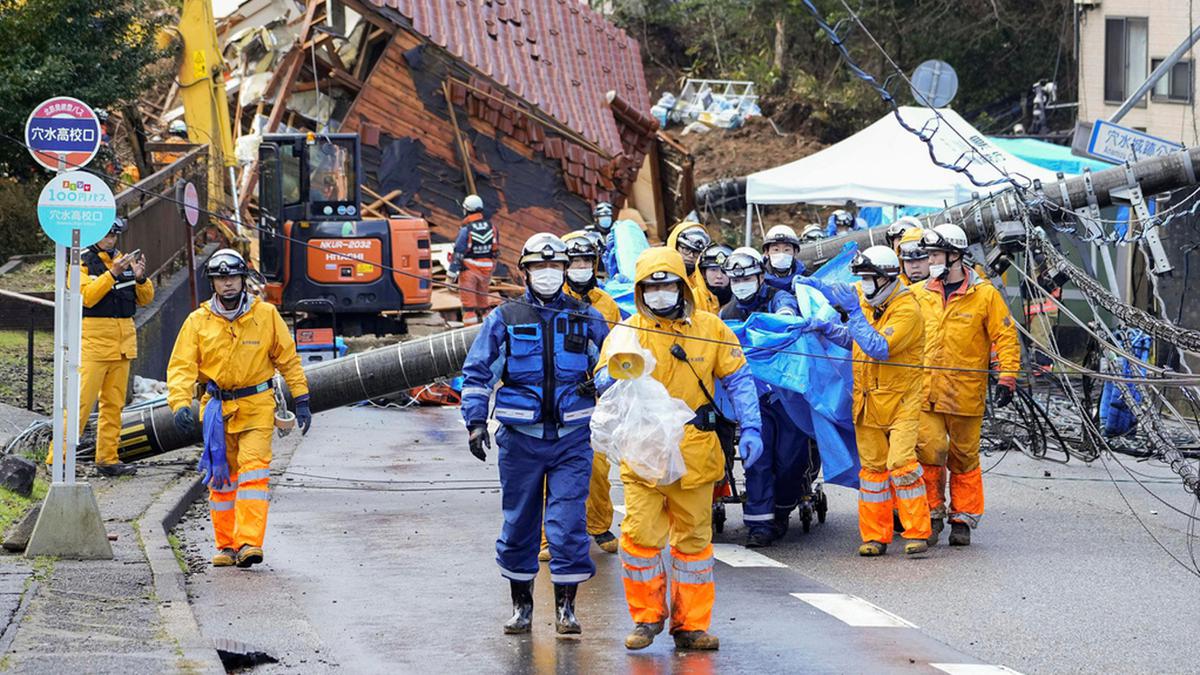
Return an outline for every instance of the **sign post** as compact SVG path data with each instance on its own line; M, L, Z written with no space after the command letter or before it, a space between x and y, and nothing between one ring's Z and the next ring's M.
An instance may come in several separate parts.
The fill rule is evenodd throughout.
M26 140L33 158L41 165L58 173L44 186L38 201L38 220L44 231L55 243L55 361L52 463L52 483L26 548L25 556L53 555L72 559L111 559L113 554L94 495L88 483L76 483L76 451L79 439L80 413L79 382L82 312L82 297L80 287L80 249L100 241L110 231L116 215L116 202L111 190L100 178L88 172L67 169L81 167L93 158L100 145L100 122L90 107L74 98L60 97L45 101L34 109L26 124Z
M189 287L192 305L192 309L196 309L199 305L194 254L194 228L199 219L199 196L195 185L189 181L184 181L176 185L176 197L184 217L187 236L185 249L188 268Z

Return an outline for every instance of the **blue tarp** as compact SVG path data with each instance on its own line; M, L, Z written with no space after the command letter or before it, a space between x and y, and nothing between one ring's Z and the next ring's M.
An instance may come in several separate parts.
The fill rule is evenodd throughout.
M988 137L988 141L992 143L1002 150L1020 159L1045 169L1070 175L1078 175L1083 173L1084 168L1089 168L1092 172L1113 168L1113 164L1072 154L1071 148L1031 138L1004 138Z
M610 270L610 278L604 283L603 288L616 302L624 317L637 312L633 292L633 279L637 258L649 245L645 235L634 221L628 220L616 221L613 229L616 241L616 256L618 269L614 272Z
M1137 418L1115 382L1106 382L1102 391L1099 411L1104 435L1111 437L1124 435L1135 431ZM1138 329L1129 328L1119 336L1122 344L1127 351L1142 361L1147 361L1150 353L1151 337ZM1131 363L1126 357L1119 357L1117 361L1122 375L1129 378L1146 378L1146 370ZM1134 401L1141 403L1142 393L1135 384L1127 384Z

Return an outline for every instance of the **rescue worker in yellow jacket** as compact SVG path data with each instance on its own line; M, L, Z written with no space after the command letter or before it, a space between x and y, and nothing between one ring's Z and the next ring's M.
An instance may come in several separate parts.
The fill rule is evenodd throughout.
M858 555L877 556L884 554L893 536L892 508L895 502L903 528L906 555L925 552L930 534L929 510L916 451L922 386L920 375L925 342L924 323L916 295L899 280L900 262L890 246L874 246L857 255L851 264L851 271L862 278L858 285L824 283L803 277L799 282L816 286L830 302L850 316L847 324L813 321L829 340L848 349L853 342L853 410L856 440L861 463L859 505L859 524L862 541Z
M945 483L944 470L949 469L950 502L948 515L951 526L949 542L952 546L967 546L984 512L984 497L979 452L980 432L985 408L992 349L996 352L1001 367L993 394L997 408L1010 404L1016 387L1016 376L1020 368L1020 347L1010 311L999 291L976 273L965 260L968 241L964 231L957 225L943 224L925 232L921 244L929 252L930 278L924 283L927 339L926 363L940 369L926 369L925 396L921 456L932 518L931 541L935 542L947 515L941 487Z
M719 312L721 304L705 282L704 272L698 264L705 250L713 242L707 231L701 224L691 221L684 221L676 225L668 237L666 247L678 251L682 257L686 273L685 278L692 291L696 310L715 314Z
M136 466L120 462L118 452L122 411L125 404L131 363L138 356L136 330L133 318L137 307L148 305L155 298L153 285L145 276L146 260L139 252L123 255L116 249L118 236L125 231L126 222L118 217L107 235L84 251L81 257L80 284L83 308L82 313L80 383L80 431L84 428L91 411L99 399L95 461L97 473L110 477L135 474ZM53 460L48 454L47 463Z
M230 566L247 567L263 562L263 543L268 512L271 436L275 427L274 373L281 373L293 398L297 425L306 434L311 424L308 386L291 333L274 306L251 296L246 287L247 265L242 256L232 249L220 249L207 260L206 271L214 289L214 297L189 315L179 332L168 366L168 404L173 412L175 425L185 435L193 432L197 422L192 406L195 383L199 382L206 388L201 400L204 447L200 468L209 487L209 504L217 551L211 562L216 567Z
M719 378L732 400L741 429L739 449L747 468L762 456L761 423L754 381L735 335L717 316L697 308L681 255L670 246L647 249L636 259L635 296L638 312L621 323L635 331L640 345L654 355L655 367L652 376L664 385L668 392L698 412L696 418L687 425L680 447L686 470L682 478L665 486L645 481L623 462L620 475L625 488L626 515L621 527L621 556L625 595L635 627L624 642L631 651L648 647L662 630L667 617L666 574L662 550L669 540L671 565L670 629L677 649L718 649L719 639L708 633L715 594L711 520L713 486L724 474L724 456L715 430L716 410L711 398L714 380ZM598 362L596 380L598 390L613 384L607 366L611 341L606 342Z
M897 252L901 262L901 280L910 287L927 279L929 275L929 268L928 253L921 245L924 229L914 227L906 230L900 239L897 248Z
M565 234L561 240L566 244L569 261L564 289L567 295L597 310L610 329L622 321L619 307L610 295L598 287L597 276L600 252L589 232L581 230ZM619 543L611 531L614 515L609 476L610 472L610 461L604 452L594 452L586 509L587 531L600 549L608 553L617 553ZM538 560L545 562L551 560L548 543L543 530L542 545Z

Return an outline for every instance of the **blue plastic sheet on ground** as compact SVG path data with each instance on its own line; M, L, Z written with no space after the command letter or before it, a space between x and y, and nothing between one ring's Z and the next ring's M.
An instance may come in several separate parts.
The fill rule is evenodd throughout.
M1100 405L1100 416L1104 435L1111 437L1121 436L1133 432L1136 427L1137 418L1115 382L1106 382L1102 391ZM1121 344L1139 360L1146 361L1149 357L1151 342L1150 336L1139 330L1130 328L1119 335ZM1126 378L1146 378L1145 368L1131 364L1127 358L1121 356L1118 360L1120 371ZM1140 404L1143 394L1135 384L1126 384L1134 400Z
M849 359L850 351L829 342L822 336L807 329L812 317L831 319L838 315L821 294L810 287L797 283L796 290L802 316L796 317L754 313L746 321L729 324L742 344L749 364L756 378L772 387L784 402L785 409L799 428L816 440L826 482L857 489L859 465L852 418L852 365ZM858 249L852 242L812 275L828 282L849 282L855 278L849 272L849 263Z

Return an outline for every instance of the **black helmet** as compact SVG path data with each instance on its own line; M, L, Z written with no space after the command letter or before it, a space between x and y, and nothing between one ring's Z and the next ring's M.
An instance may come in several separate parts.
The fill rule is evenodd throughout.
M249 269L243 256L235 250L226 248L218 250L210 257L205 265L206 273L208 277L248 276Z

